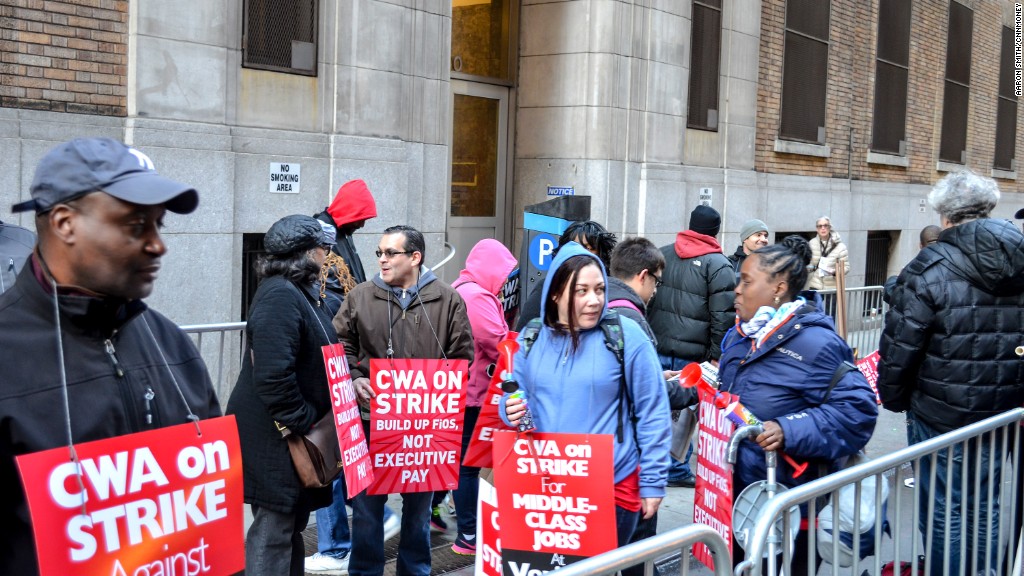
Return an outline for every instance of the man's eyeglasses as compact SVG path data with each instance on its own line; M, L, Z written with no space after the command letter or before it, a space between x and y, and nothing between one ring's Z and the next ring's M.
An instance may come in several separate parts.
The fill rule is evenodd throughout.
M650 276L655 280L655 283L656 287L661 287L663 283L663 282L662 278L658 275L650 272Z
M384 256L389 260L393 258L398 255L410 255L414 253L411 251L398 251L390 249L382 251L378 249L374 252L379 259L382 256Z

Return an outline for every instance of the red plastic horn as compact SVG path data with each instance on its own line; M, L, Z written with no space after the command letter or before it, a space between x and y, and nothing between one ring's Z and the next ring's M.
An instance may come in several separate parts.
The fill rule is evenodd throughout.
M703 372L699 364L695 363L690 363L681 370L679 377L680 386L686 388L690 388L698 385L701 381Z
M507 339L500 341L497 345L497 349L500 355L504 355L506 362L506 371L511 374L513 370L513 357L520 347L517 341L513 339Z

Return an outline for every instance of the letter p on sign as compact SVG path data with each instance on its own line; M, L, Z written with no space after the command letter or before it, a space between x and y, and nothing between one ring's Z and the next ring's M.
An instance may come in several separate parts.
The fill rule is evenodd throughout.
M550 266L557 243L556 239L552 236L547 234L540 234L531 241L529 251L529 257L533 265L540 271L546 271Z

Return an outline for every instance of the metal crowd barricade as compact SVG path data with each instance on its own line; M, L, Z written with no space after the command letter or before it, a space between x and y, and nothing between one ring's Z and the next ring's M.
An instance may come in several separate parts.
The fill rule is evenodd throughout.
M858 353L858 357L866 356L878 348L884 323L885 314L889 306L883 302L883 286L865 286L867 287L849 288L845 289L846 303L847 344ZM836 313L836 289L820 290L825 308L824 312L834 318Z
M654 560L675 553L681 553L680 569L684 576L688 573L688 565L689 551L695 543L704 543L711 552L715 560L714 571L715 576L729 576L731 567L728 547L720 535L708 526L700 524L690 524L628 545L569 565L557 571L559 576L612 575L622 570L643 563L645 576L652 576Z
M222 407L225 406L241 367L241 354L245 347L245 322L233 322L229 323L180 326L182 330L191 336L206 364Z
M749 536L746 558L761 558L769 541L789 532L792 506L806 505L808 526L816 526L818 513L830 494L837 498L840 487L856 484L855 501L861 498L860 480L875 476L874 510L882 510L882 481L896 480L901 469L913 469L915 481L911 495L905 494L900 482L890 488L887 506L893 536L883 538L882 514L875 514L875 525L865 533L874 535L876 555L861 560L856 552L860 547L860 534L853 532L851 568L823 565L818 574L880 575L885 564L895 560L897 566L907 565L912 576L928 574L979 574L1012 575L1021 536L1020 500L1022 496L1021 447L1024 408L1018 408L889 454L873 455L874 459L840 471L776 495L759 511ZM928 486L936 486L936 459L944 453L948 461L945 500L949 502L954 467L958 467L961 475L961 542L951 546L949 540L950 514L948 505L944 514L935 515L935 493L922 494L924 484L918 476L923 461L931 462ZM736 566L735 575L762 576L764 568L761 561L745 560ZM998 498L998 519L993 517L993 505L969 526L968 514L978 517L983 493L990 504ZM789 575L793 556L791 544L782 546L781 571ZM816 530L808 530L808 567L816 563ZM991 447L989 462L969 466L973 451L977 454ZM998 459L1002 467L998 483L981 481L983 471L991 480ZM962 566L950 566L950 553L958 545ZM989 553L979 561L978 554L968 554L968 543L976 551L982 543ZM941 566L934 566L930 554L937 543L941 553ZM933 543L930 534L936 525L943 529L943 541ZM982 521L992 526L995 533L980 535L977 526ZM833 538L832 558L840 557L839 538ZM853 525L860 525L860 508L855 506ZM921 518L927 530L922 534L919 530ZM927 500L926 506L919 505L923 495ZM956 462L957 450L962 457ZM919 554L926 558L919 563ZM972 488L973 498L967 494ZM892 573L899 576L899 568Z

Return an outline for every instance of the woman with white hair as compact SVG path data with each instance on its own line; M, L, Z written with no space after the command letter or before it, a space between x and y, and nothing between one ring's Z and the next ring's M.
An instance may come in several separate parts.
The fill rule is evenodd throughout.
M918 443L977 422L1024 404L1024 385L1019 348L1024 341L1024 235L1007 220L989 217L1001 196L994 180L967 171L950 174L938 182L927 198L944 228L936 242L927 246L899 273L881 340L878 388L884 407L893 412L907 411L908 442ZM972 575L998 559L998 543L1004 541L1009 522L1000 519L1000 494L987 491L986 486L1002 486L1003 450L998 439L987 434L967 451L960 445L939 452L935 460L923 458L918 472L920 517L919 526L923 533L931 523L930 555L932 574L940 573L948 546L950 575L961 573L962 564ZM963 538L966 554L960 556ZM962 533L962 517L967 520Z
M836 267L838 262L842 261L845 273L849 273L848 249L841 239L839 234L833 230L830 218L825 215L816 220L816 228L817 236L809 242L812 256L809 269L807 289L813 290L836 289Z

